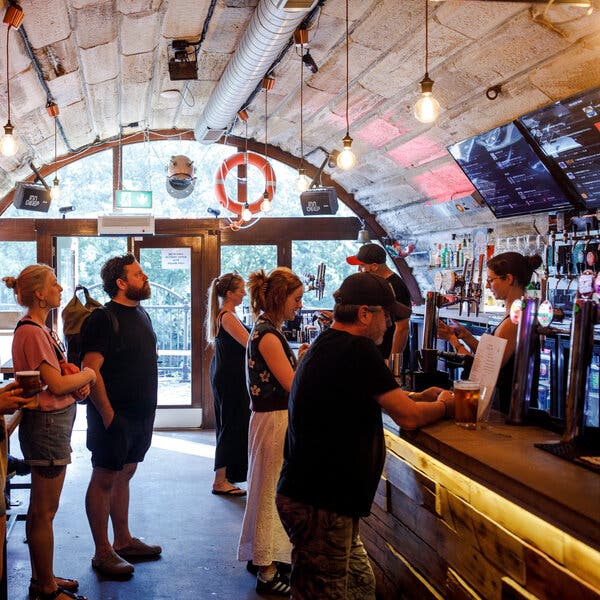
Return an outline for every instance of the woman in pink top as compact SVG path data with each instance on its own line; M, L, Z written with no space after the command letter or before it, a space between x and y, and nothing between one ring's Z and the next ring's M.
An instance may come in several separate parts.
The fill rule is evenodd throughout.
M53 520L58 507L67 466L71 461L70 439L76 410L74 391L79 398L89 394L89 388L95 381L95 372L89 368L71 375L62 375L56 350L57 344L46 324L50 311L60 306L62 289L52 269L46 265L37 264L26 267L17 277L4 277L5 285L15 291L18 303L26 308L26 314L19 322L15 331L12 348L13 367L15 371L39 371L42 383L47 388L37 394L33 408L23 408L19 434L19 439L25 460L31 467L31 489L26 528L32 571L30 595L41 600L86 599L72 592L78 588L78 581L54 577L53 568Z

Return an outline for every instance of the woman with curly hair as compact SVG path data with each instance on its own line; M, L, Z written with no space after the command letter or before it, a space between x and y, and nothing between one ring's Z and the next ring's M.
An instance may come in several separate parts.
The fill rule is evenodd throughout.
M39 391L35 407L23 409L19 432L19 440L25 461L31 466L31 489L26 528L32 571L30 595L40 600L86 600L73 592L79 587L77 580L55 577L53 570L53 555L54 547L53 520L58 507L67 467L71 460L70 440L76 412L76 398L87 397L96 378L94 371L88 367L75 374L62 375L57 350L58 343L46 325L50 310L60 307L62 289L53 270L48 265L37 264L26 267L17 277L4 277L7 287L14 290L19 304L26 308L26 314L17 325L11 347L14 371L39 371L44 389Z
M263 269L249 275L248 286L252 314L255 321L247 346L247 383L250 394L251 408L249 439L248 495L238 550L238 559L257 569L256 592L287 596L290 592L289 580L277 564L291 562L291 545L278 515L275 503L276 488L283 461L283 449L288 420L288 400L297 360L281 331L283 321L292 319L301 308L304 289L301 280L288 268L278 267L267 275ZM300 358L308 346L303 345L298 352Z

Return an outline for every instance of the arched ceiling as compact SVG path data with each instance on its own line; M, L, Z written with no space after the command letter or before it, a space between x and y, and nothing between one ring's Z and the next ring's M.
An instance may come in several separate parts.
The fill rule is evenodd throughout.
M21 29L9 32L11 121L20 147L14 158L0 157L0 197L10 191L16 181L31 176L30 161L41 167L54 159L54 124L45 107L49 100L60 106L58 155L81 151L93 144L137 131L168 129L204 131L223 118L231 135L244 136L244 127L230 118L243 106L273 61L264 57L281 55L271 74L276 83L268 95L268 141L285 152L299 157L300 57L293 43L285 53L290 31L277 38L265 13L279 11L287 20L309 20L309 51L319 67L317 74L304 70L303 144L306 160L317 167L331 149L340 149L345 130L345 0L321 0L315 10L292 14L284 8L290 0L69 0L21 0L25 16ZM486 130L553 101L600 84L600 12L554 3L497 2L482 0L451 0L429 3L429 71L442 112L435 125L423 125L411 113L424 74L425 0L349 0L349 103L350 131L358 161L353 171L326 168L329 175L370 212L389 235L396 237L493 221L487 209L467 217L442 215L435 205L470 194L473 189L445 150L447 145ZM168 67L172 40L201 41L198 53L198 80L170 81ZM229 88L229 105L226 111L215 99L221 92L235 55L258 53L254 71ZM265 93L259 91L247 106L249 136L260 142L265 141ZM0 119L6 120L6 60L0 57ZM263 49L242 42L252 19L263 34ZM485 97L487 88L501 84L501 92L494 101ZM5 49L7 26L0 29L0 43Z

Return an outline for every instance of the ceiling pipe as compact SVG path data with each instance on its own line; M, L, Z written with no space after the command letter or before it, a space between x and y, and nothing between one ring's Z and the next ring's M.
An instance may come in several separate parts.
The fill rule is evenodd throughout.
M232 59L229 62L219 82L213 91L195 129L195 138L202 143L212 143L218 140L228 127L247 98L267 72L276 57L289 41L298 25L318 1L315 0L303 10L294 10L286 9L283 0L260 0L258 5Z

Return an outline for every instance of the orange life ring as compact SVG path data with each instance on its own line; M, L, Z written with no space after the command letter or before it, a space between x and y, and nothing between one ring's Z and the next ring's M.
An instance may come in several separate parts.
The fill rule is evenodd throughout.
M225 185L226 178L231 169L245 163L256 167L260 169L265 179L265 189L269 201L272 201L276 188L276 178L273 168L264 156L250 152L239 152L229 157L222 162L215 175L214 192L220 204L225 208L236 215L240 216L245 205L227 196ZM252 214L258 213L261 209L262 202L265 198L262 194L255 202L248 202L248 207Z

